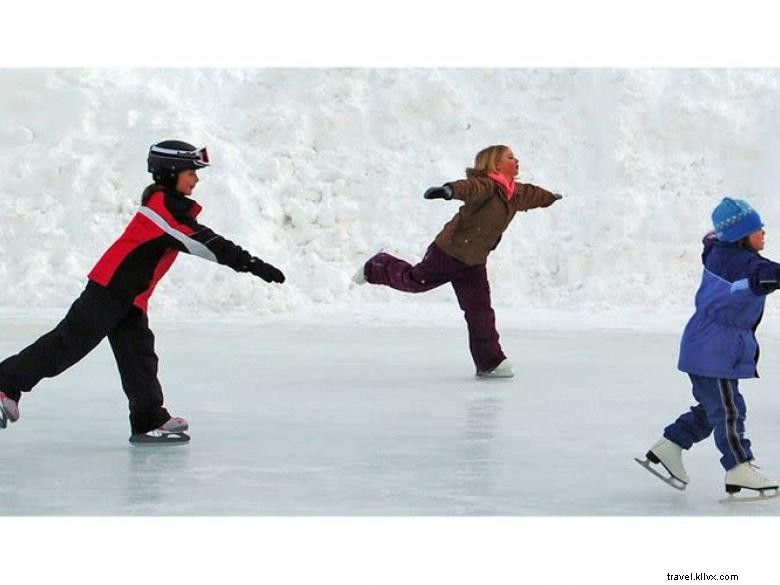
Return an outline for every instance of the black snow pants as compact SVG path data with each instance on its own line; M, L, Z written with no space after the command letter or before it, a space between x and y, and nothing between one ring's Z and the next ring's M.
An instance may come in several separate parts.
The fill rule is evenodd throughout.
M82 359L107 336L116 360L123 388L129 401L131 433L146 433L164 424L171 417L163 405L163 392L157 377L158 360L154 347L154 336L149 327L146 314L133 305L133 299L112 293L109 289L90 281L81 295L73 304L62 321L51 331L17 354L0 363L0 389L11 398L18 401L22 392L29 392L41 379L54 377Z

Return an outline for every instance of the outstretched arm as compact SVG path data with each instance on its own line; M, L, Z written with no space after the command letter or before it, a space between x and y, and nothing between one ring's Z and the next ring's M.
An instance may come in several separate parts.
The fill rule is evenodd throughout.
M522 211L540 207L547 207L564 197L559 194L555 194L535 185L529 184L517 183L515 195L518 199L519 210Z
M272 282L283 283L286 279L281 270L252 255L238 245L218 234L209 228L201 224L196 224L197 228L190 237L195 241L199 242L213 253L216 262L223 264L239 272L248 272L270 283Z
M199 256L203 258L229 267L239 272L249 272L269 282L284 282L285 278L281 271L255 257L238 245L218 234L206 226L199 223L188 215L166 206L163 200L153 196L147 204L141 207L139 212L155 223L170 239L172 246L183 252Z
M758 295L767 295L777 290L780 286L780 264L762 258L761 261L757 262L752 269L748 278L749 284L752 291Z
M427 190L425 194L426 199L438 198L459 200L469 204L477 203L481 200L490 197L492 192L492 182L487 179L473 178L475 179L464 179L448 182L440 187L433 187Z

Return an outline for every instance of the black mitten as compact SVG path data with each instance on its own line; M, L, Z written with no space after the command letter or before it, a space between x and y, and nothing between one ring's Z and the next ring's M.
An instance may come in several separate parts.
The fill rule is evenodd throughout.
M247 265L247 270L252 274L261 278L269 283L274 282L281 283L285 282L285 277L282 271L270 264L264 262L258 258L253 257Z
M449 185L445 185L440 187L432 187L426 190L423 196L426 199L436 199L440 198L443 199L448 200L452 199L452 189Z

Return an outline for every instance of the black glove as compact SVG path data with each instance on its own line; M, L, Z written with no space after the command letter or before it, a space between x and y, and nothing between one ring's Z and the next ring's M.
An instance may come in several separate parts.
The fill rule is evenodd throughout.
M553 193L553 196L556 201L559 200L561 200L563 197L563 195L559 194Z
M281 283L285 282L285 276L279 269L270 264L264 262L258 258L254 257L248 262L247 271L254 275L259 277L269 283L274 282Z
M426 190L423 196L426 199L437 199L439 198L447 200L452 200L452 189L450 185L445 185L440 187L432 187Z

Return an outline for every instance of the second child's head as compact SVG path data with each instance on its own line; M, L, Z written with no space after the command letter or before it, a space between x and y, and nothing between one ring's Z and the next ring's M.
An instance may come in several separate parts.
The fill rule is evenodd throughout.
M519 162L509 147L504 145L494 145L486 148L477 153L475 157L474 166L466 169L466 178L484 177L491 173L496 173L504 176L511 181L519 174Z
M765 233L763 229L764 225L758 213L752 208L748 202L740 199L724 197L712 213L712 220L714 229L719 240L739 244L756 252L761 251L764 247L764 241Z
M174 189L183 195L191 195L199 179L196 170L210 165L210 160L206 147L198 148L186 142L175 140L168 140L151 145L148 156L148 172L152 173L155 184L168 188Z

